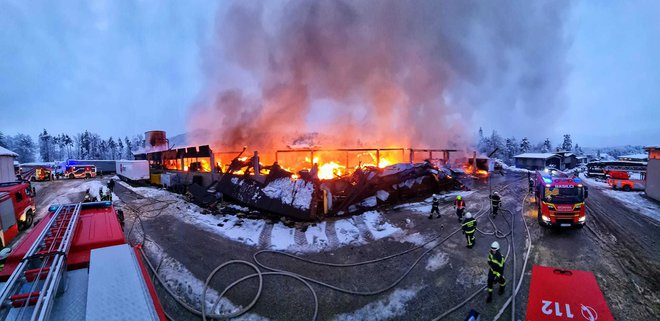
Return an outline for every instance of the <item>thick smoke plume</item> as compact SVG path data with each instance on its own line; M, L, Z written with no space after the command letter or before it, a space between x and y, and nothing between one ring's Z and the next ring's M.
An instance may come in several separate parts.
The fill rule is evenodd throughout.
M282 148L304 133L319 132L324 147L390 146L445 147L469 141L474 119L479 115L517 127L516 120L525 120L561 107L563 82L567 71L565 58L568 42L563 27L569 10L567 3L560 1L328 1L261 2L237 1L218 14L214 39L204 52L207 81L199 103L193 107L189 121L191 130L205 129L216 147L231 148L248 145L257 149Z

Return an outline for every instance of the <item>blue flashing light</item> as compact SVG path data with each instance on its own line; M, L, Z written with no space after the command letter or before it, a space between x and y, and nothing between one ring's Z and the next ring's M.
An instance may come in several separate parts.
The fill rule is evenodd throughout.
M552 182L552 179L544 177L543 179L544 183L549 184L553 183Z
M582 181L580 179L576 178L572 180L576 183L581 183Z

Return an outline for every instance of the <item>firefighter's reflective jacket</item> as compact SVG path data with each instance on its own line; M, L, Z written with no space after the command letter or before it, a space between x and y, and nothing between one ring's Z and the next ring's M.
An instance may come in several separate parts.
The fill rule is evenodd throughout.
M463 221L462 226L462 230L463 230L465 234L472 234L476 231L477 223L476 219L472 218L467 218Z
M490 267L490 272L494 274L494 275L498 277L501 276L504 270L504 262L505 264L504 258L501 254L499 250L494 253L489 253L488 262L488 263Z

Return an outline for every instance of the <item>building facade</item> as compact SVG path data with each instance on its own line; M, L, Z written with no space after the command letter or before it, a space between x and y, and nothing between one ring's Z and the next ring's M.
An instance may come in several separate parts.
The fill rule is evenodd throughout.
M645 191L647 196L660 202L660 146L650 146L645 148L648 153L648 160L646 178L646 187Z

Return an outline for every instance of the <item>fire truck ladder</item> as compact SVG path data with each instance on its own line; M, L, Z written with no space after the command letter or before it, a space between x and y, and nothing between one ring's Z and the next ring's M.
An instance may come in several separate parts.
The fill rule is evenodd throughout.
M0 315L0 319L6 320L12 308L16 309L16 317L11 319L19 320L31 313L29 320L47 320L50 312L64 272L66 268L66 259L73 239L76 226L80 215L81 203L74 204L60 205L14 271L0 293L0 301L2 305L2 311Z

